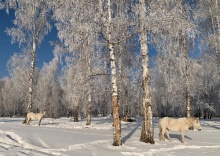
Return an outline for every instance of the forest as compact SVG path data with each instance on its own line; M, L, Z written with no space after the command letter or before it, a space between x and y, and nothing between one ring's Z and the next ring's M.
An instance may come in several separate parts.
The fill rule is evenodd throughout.
M152 124L152 117L162 117L166 116L175 117L194 116L206 119L220 116L220 23L220 0L64 0L53 0L49 1L43 0L0 0L0 8L8 12L13 11L15 13L14 26L4 30L11 38L12 43L19 43L20 52L12 55L7 64L10 76L0 79L0 116L24 116L29 111L37 112L47 110L47 117L53 118L74 116L74 121L78 121L78 117L86 118L89 125L93 116L105 116L112 114L114 118L114 125L117 131L120 126L119 119L123 117L138 117L143 116L145 126ZM53 52L54 58L48 63L44 63L42 70L34 65L37 58L37 49L44 40L45 36L49 35L52 28L56 28L58 40L50 41L54 48Z

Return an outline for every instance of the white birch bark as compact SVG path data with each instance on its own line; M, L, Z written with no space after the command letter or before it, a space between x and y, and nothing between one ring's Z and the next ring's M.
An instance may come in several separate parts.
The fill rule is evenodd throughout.
M31 66L29 78L29 92L28 103L27 112L30 112L32 108L32 104L33 88L33 81L34 77L33 79L35 64L36 48L36 44L35 39L33 39L33 43L32 52L31 51L32 57Z
M215 10L217 14L216 16L217 30L218 28L217 33L217 46L216 50L217 62L218 67L220 70L220 54L219 49L220 35L220 31L219 33L220 29L220 26L218 14L219 10L218 7L219 3L218 5L218 0L215 0ZM220 71L219 74L220 76Z
M119 52L118 50L119 55L118 68L118 76L119 74L118 79L118 95L121 97L119 101L118 101L119 103L120 109L123 113L124 116L123 102L123 98L122 83L122 49L120 45L121 44L118 44Z
M36 49L36 45L37 44L33 43L33 49L31 54L32 54L31 66L29 78L29 90L28 94L29 92L28 103L28 110L26 111L30 112L32 108L32 103L33 89L33 81L34 77L33 79L34 73L35 61Z
M119 119L119 111L118 94L117 85L116 80L117 82L116 71L116 65L115 60L114 47L112 43L111 42L111 37L110 24L112 20L111 9L111 2L112 1L108 0L107 4L108 12L108 17L107 22L103 16L102 1L103 0L99 0L100 10L101 16L106 28L107 39L108 41L108 46L110 53L110 60L111 72L112 90L112 99L113 117L114 121L113 126L114 126L113 135L113 145L115 146L119 146L122 144L121 139L121 123Z
M113 110L114 126L113 143L113 145L118 146L120 146L122 144L121 139L121 124L119 118L119 111L118 96L117 85L116 68L115 57L113 44L111 43L111 39L110 24L112 19L111 18L111 11L110 0L108 0L108 16L107 33L109 43L108 46L110 53L110 60L111 68L112 86L112 102Z
M88 98L88 104L87 117L87 121L86 125L90 125L91 123L91 93L89 93Z
M140 25L140 41L142 60L142 77L143 97L143 118L142 129L140 139L140 141L153 144L155 143L153 137L152 110L152 104L151 97L150 82L149 63L149 59L147 41L147 34L145 34L145 26L143 20L144 22L146 18L145 13L146 13L145 0L140 0L140 9L139 7L140 13L140 17L139 21Z
M209 11L211 18L211 23L212 29L212 33L215 34L214 21L212 10L210 5Z
M15 27L13 28L8 29L7 32L11 37L12 35L12 41L16 42L18 41L20 45L22 45L21 44L25 46L25 48L29 49L32 57L30 70L29 74L28 95L27 104L25 101L25 111L29 112L32 108L32 103L34 76L35 61L37 44L41 43L45 35L51 30L51 26L49 21L46 21L49 19L45 17L50 15L51 14L47 12L48 6L47 8L47 4L44 0L38 1L34 0L28 1L14 1L16 2L12 4L10 0L6 0L7 5L8 5L14 10L15 14L15 19L13 23L14 23ZM30 47L31 45L32 43L32 47Z
M36 30L36 26L34 23L33 30L33 37L32 50L31 54L32 56L31 67L29 77L29 90L28 94L29 92L28 100L27 113L31 111L32 107L32 103L33 89L33 79L34 71L35 63L36 47L36 40L35 36ZM36 10L34 3L33 1L32 5L32 9L33 15L35 14Z
M187 64L188 60L188 55L186 47L186 39L185 32L182 28L184 27L182 26L181 27L180 33L181 39L181 45L182 43L181 49L183 58L184 68L184 72L185 86L186 102L186 115L187 117L191 117L191 107L190 90L190 83L189 78L188 63ZM183 15L183 8L182 4L180 8L182 13ZM182 25L182 23L180 24Z
M87 66L88 70L89 82L89 88L88 103L87 118L87 122L86 125L90 125L91 123L91 109L92 105L91 96L91 65L90 54L88 51L88 58L85 60L87 60L87 64L88 68ZM87 46L88 48L88 43Z
M184 72L186 92L186 115L187 117L191 117L191 106L190 91L190 86L189 75L188 66L187 61L188 63L188 57L186 47L186 41L185 37L184 32L180 31L183 33L181 33L182 39L182 48L184 63Z

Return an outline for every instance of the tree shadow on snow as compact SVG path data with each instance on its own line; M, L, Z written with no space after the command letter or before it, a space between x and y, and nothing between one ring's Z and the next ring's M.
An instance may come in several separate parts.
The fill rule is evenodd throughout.
M113 118L106 118L102 120L98 119L100 120L97 120L93 119L94 123L98 124L96 125L100 124L109 123L113 123Z
M220 129L220 125L216 125L207 124L204 126L212 127L210 128Z
M1 122L18 122L19 120L19 122L23 120L24 119L16 118L10 118L8 119L2 119Z
M60 124L62 122L55 122L57 123L53 122L44 122L39 125L45 125L43 126L48 125L55 125L56 126ZM34 122L37 124L39 122Z
M137 126L130 131L127 135L122 138L122 142L123 144L131 137L141 124L141 122L138 122Z

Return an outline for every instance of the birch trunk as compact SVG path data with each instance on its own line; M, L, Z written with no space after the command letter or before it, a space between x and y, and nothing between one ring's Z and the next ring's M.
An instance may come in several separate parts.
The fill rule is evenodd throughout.
M139 18L140 26L140 41L142 60L142 77L143 97L143 118L142 129L140 139L142 142L154 144L155 142L153 137L153 133L152 114L152 106L151 95L150 84L149 65L149 59L147 41L147 35L144 30L145 28L143 21L145 21L145 12L146 14L145 0L140 0L140 9L139 7L140 13L140 20Z
M15 118L16 112L16 104L14 104L14 110L13 115Z
M107 21L104 17L102 6L102 0L99 0L99 4L101 17L105 27L106 27L106 31L108 43L108 47L110 52L110 60L111 72L112 90L112 104L113 112L112 110L114 122L113 125L114 126L113 133L113 145L115 146L119 146L122 144L121 139L121 123L119 117L119 111L118 94L117 87L116 80L117 82L116 71L116 67L114 49L112 42L111 44L111 39L110 24L112 19L111 12L111 4L110 0L108 0L107 4L108 6L108 19Z
M35 66L36 49L36 43L37 45L36 41L37 43L36 38L36 36L38 36L36 29L36 24L34 24L33 27L33 36L32 51L31 53L32 57L31 66L29 78L29 93L28 100L27 113L31 111L32 109L32 104L33 88L33 79L35 78L33 78ZM32 11L34 15L36 12L36 10L34 2L33 1Z
M214 19L212 11L211 6L210 6L209 10L211 18L211 23L212 31L213 35L216 35L214 21ZM218 44L219 46L218 39L216 42L217 46L214 46L217 59L217 64L220 69L220 56L218 50ZM218 25L218 30L219 28L219 23ZM217 18L217 22L218 24L218 20Z
M111 43L111 39L110 24L112 19L111 12L111 4L110 0L108 0L108 20L106 30L107 35L108 39L108 46L110 53L110 60L111 72L112 90L112 98L113 116L114 121L113 126L114 126L113 135L113 145L115 146L119 146L122 144L121 139L121 123L119 117L119 110L118 95L116 79L117 79L116 74L116 69L115 56L113 44Z
M87 121L86 125L90 125L91 123L91 109L92 105L91 96L91 62L90 58L91 56L89 50L88 52L88 57L86 58L87 62L88 69L89 83L89 88L88 103L87 117ZM89 43L89 36L87 39L86 49L88 49L89 45L90 41Z
M31 69L30 68L29 83L29 92L28 103L27 112L30 112L32 108L32 104L33 88L33 78L35 66L35 62L36 50L36 43L37 42L33 41L33 49L31 54L32 54Z
M187 117L191 117L191 107L190 90L190 83L189 78L188 63L187 64L188 60L188 55L186 45L186 38L184 29L181 25L180 36L180 40L181 50L183 58L184 67L183 71L184 69L183 73L185 74L183 74L185 82L185 86L186 102L186 115ZM180 8L182 13L183 15L184 13L182 4ZM190 129L192 130L191 127ZM182 18L184 18L183 16ZM182 26L182 23L181 24Z
M216 51L217 63L219 70L220 68L220 54L219 49L220 35L220 31L219 33L220 29L220 26L218 14L218 0L215 0L215 10L217 13L216 17L217 29L218 29L217 32L217 44L216 42L217 46ZM220 76L220 71L219 74Z
M129 121L128 120L129 115L128 104L127 100L128 98L128 92L126 88L125 93L125 98L126 98L124 102L125 102L125 122Z
M70 107L68 106L66 114L66 117L69 118L70 116Z
M190 88L189 84L190 86L189 75L188 66L187 61L188 63L188 57L186 47L186 41L184 32L181 29L181 37L182 45L182 49L184 64L184 72L185 86L186 102L186 115L187 117L191 117L191 105L190 92Z
M91 93L89 93L88 98L88 104L87 117L87 121L86 125L90 125L91 123Z
M118 100L119 104L121 113L124 115L124 110L123 105L124 107L123 103L123 97L122 84L122 46L121 48L120 44L118 44L119 52L118 50L119 55L118 68L118 76L119 74L118 79L118 93L119 97L122 97L122 98L120 98L119 102Z
M212 29L212 33L215 34L214 21L213 15L211 7L210 6L209 10L211 18L211 23Z
M79 107L81 102L81 98L80 100L79 98L77 106L74 112L74 122L78 122L78 121Z

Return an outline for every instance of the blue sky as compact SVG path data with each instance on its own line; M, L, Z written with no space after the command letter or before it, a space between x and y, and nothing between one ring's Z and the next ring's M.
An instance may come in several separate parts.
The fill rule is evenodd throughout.
M22 50L19 48L18 43L11 44L11 37L6 34L5 31L7 27L9 28L13 27L13 23L11 22L15 19L13 10L7 14L4 10L0 10L0 79L4 77L5 76L9 76L9 74L7 70L7 63L11 56L15 53L20 53ZM41 45L37 49L36 66L41 69L44 63L48 63L53 57L53 48L50 44L49 42L52 41L58 40L57 35L57 30L53 27L52 31L46 36L45 36L44 40ZM153 62L152 57L156 55L157 53L155 49L151 46L149 46L150 66L151 67L153 67ZM195 51L188 54L191 57L197 58L195 57L201 56L200 52L198 48L198 38L195 44L196 44L196 48L192 51ZM139 45L137 43L137 49L139 52L140 48Z
M13 27L14 13L13 11L9 12L9 14L7 14L4 10L0 10L0 78L2 78L5 76L9 76L9 74L7 70L7 63L11 56L15 53L19 53L23 50L21 48L20 50L18 43L11 44L11 37L6 34L5 31L7 27L9 28ZM53 26L51 33L46 36L45 36L44 40L40 46L37 50L36 65L38 68L42 68L44 62L48 63L53 57L53 47L50 45L49 41L53 41L58 40L57 35L57 31ZM156 51L151 46L149 47L150 53L150 57L156 55ZM152 66L152 61L151 64Z
M9 16L4 10L0 10L0 78L2 78L5 76L9 76L9 74L7 70L7 63L10 58L14 53L18 53L22 51L21 50L18 45L17 43L13 44L11 44L11 37L9 36L5 33L6 27L10 28L13 27L13 21L15 17L14 16L14 12L9 12ZM46 36L45 36L44 40L40 46L37 50L36 66L40 68L42 68L44 62L48 63L53 57L53 52L52 54L53 48L50 44L49 41L53 41L57 40L57 32L55 28L53 28L50 34Z

